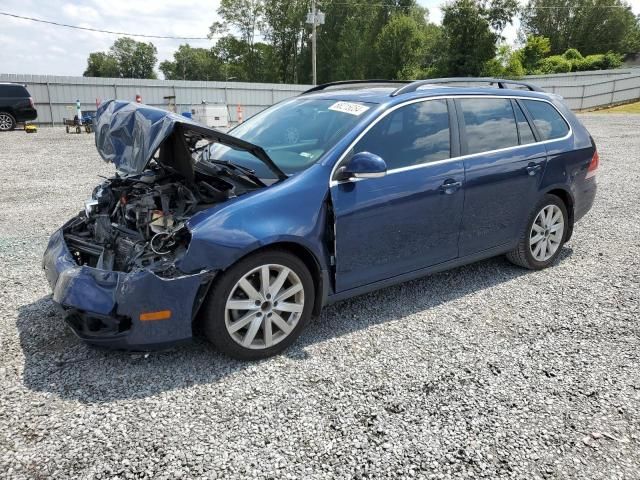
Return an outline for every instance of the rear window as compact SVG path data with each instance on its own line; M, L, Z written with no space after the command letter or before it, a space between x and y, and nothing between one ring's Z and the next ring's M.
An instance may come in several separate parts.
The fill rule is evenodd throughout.
M519 144L517 127L510 99L486 98L459 99L464 119L467 144L467 155L515 146Z
M533 118L535 126L539 133L542 140L550 140L564 137L569 132L569 128L566 122L554 107L548 103L543 101L525 100L521 100Z
M30 96L28 92L24 86L18 85L8 84L10 85L4 84L0 84L0 97L21 98L29 97Z

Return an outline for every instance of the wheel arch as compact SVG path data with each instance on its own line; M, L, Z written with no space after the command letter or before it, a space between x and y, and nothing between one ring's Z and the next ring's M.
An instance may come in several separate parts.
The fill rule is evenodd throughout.
M292 241L276 241L250 250L237 259L224 270L226 270L248 256L271 250L283 250L295 256L301 260L309 270L313 279L315 291L313 310L313 315L319 315L323 305L326 294L327 283L326 274L322 268L320 261L314 253L307 247L299 243Z
M568 228L565 234L565 242L571 238L573 232L574 222L574 207L575 203L572 195L569 190L559 187L555 187L546 191L545 194L553 195L559 197L564 203L568 213Z

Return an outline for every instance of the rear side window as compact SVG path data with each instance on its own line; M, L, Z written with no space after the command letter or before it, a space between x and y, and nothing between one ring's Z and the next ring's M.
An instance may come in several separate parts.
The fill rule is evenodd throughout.
M569 132L569 128L566 122L554 107L548 103L543 101L525 100L521 100L533 118L535 126L540 135L542 140L550 140L564 137Z
M520 144L523 145L534 143L536 141L532 130L530 125L527 120L520 106L516 103L514 103L514 107L520 140Z
M393 169L422 164L450 158L450 139L448 110L446 100L429 100L408 105L397 109L385 117L370 129L354 148L354 153L366 151L378 155L384 159L389 169Z
M30 96L25 87L18 85L5 84L5 85L0 84L0 97L19 98L26 98Z
M517 127L510 99L486 98L459 99L464 119L467 144L467 155L515 146L519 144Z

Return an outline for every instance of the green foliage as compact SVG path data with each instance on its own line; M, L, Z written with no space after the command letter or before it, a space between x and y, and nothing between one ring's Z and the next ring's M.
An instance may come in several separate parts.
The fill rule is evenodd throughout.
M550 50L550 43L548 39L544 37L529 36L525 45L522 49L516 52L520 57L525 74L544 74L563 73L575 71L584 71L617 68L622 65L622 55L611 52L604 54L594 54L583 57L579 50L574 48L569 48L561 55L546 56Z
M157 78L154 69L157 59L157 48L151 43L138 42L131 38L127 37L122 37L117 39L107 52L95 52L90 54L88 60L88 66L83 76L113 77L132 78Z
M550 39L552 54L560 54L570 48L574 48L587 55L610 50L619 53L628 53L633 41L628 41L632 36L633 30L637 28L638 22L628 3L623 0L530 0L523 11L521 23L524 34L529 35L543 36Z
M520 57L522 65L526 72L534 72L543 58L548 55L551 49L549 39L545 37L530 35L527 39L526 43L520 51Z
M377 38L375 49L378 56L381 78L399 79L412 79L420 70L421 63L424 57L425 33L414 17L403 15L396 15L384 26Z
M87 68L83 75L86 77L119 77L120 75L118 64L116 59L112 56L105 52L95 52L89 54Z
M517 79L523 77L526 73L519 56L520 55L514 54L509 57L508 64L504 67L504 71L503 76L507 78Z
M161 62L159 69L164 75L166 79L201 80L223 80L224 76L221 66L221 62L212 49L198 48L193 48L187 44L185 45L180 45L178 49L174 54L174 61L168 60Z
M497 56L486 62L481 73L482 76L503 78L511 78L516 79L525 75L525 71L521 62L521 55L519 51L513 51L507 44L499 46Z
M537 73L544 74L562 73L566 73L572 71L572 63L560 55L553 55L545 58L539 62L536 74Z
M622 65L622 55L611 52L604 54L597 54L589 55L579 60L574 63L574 71L582 71L603 70L617 68Z
M571 48L567 50L566 50L564 54L562 55L565 59L573 62L579 60L583 59L583 56L577 49Z
M621 51L625 53L636 53L640 52L640 14L636 16L635 23L630 26L623 39L621 47Z
M278 74L276 78L280 81L287 83L293 83L297 81L297 65L300 54L300 46L305 30L304 24L307 4L306 0L264 0L264 20L262 30L266 38L273 48L274 62Z
M442 24L445 40L444 51L440 63L440 68L444 75L451 76L478 76L483 70L488 61L495 56L496 48L497 34L491 31L490 18L487 11L477 2L473 0L457 0L442 7L444 12Z
M623 53L640 50L640 17L635 17L624 0L529 0L522 14L521 38L527 38L522 48L514 51L502 43L502 32L519 11L518 0L452 0L444 5L442 27L430 22L428 10L418 5L417 0L385 0L381 2L365 2L361 0L323 0L320 5L327 22L318 27L318 82L370 78L411 79L439 76L490 76L516 78L535 73L557 73L620 67ZM222 21L213 23L210 28L211 48L194 48L187 44L179 46L172 59L161 62L160 70L167 79L252 81L259 82L310 83L311 79L311 26L305 23L310 0L220 0L218 11ZM153 45L124 37L117 40L108 52L94 52L89 55L85 75L136 78L155 78L156 49Z

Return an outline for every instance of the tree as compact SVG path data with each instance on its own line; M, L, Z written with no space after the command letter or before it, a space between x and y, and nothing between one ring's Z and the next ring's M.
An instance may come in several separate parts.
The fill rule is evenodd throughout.
M277 60L278 80L285 83L292 83L297 81L297 65L302 46L302 40L305 30L305 17L307 10L307 0L264 0L264 20L262 24L262 29L266 39L270 42Z
M112 56L104 52L94 52L89 54L87 68L83 74L86 77L119 77L120 75L117 60Z
M424 32L413 17L405 15L394 15L379 33L375 46L376 52L378 56L380 69L380 78L401 79L415 78L420 71L421 63L424 58L425 38Z
M264 8L264 0L221 0L220 6L217 13L223 18L225 22L237 28L240 34L241 40L243 40L247 49L243 59L245 66L245 71L250 81L255 81L255 51L254 46L256 34L262 27ZM215 22L211 30L213 32L220 24Z
M627 53L630 46L627 41L637 25L637 18L633 15L630 5L623 0L530 0L523 12L521 21L524 34L529 35L543 36L549 38L551 46L551 54L556 55L561 54L569 48L574 48L586 55L609 50L620 53Z
M490 20L487 15L487 11L477 2L473 0L457 0L449 4L446 4L443 8L444 13L442 23L445 40L445 48L440 64L441 73L447 76L479 76L486 63L495 56L498 35L491 31Z
M537 69L539 64L545 56L547 56L551 50L550 41L547 37L529 35L527 39L526 43L520 51L520 58L522 65L527 73L532 73Z
M122 37L117 39L107 52L94 52L89 55L87 68L83 75L88 76L112 77L133 78L156 78L156 74L154 68L157 61L157 48L151 43L138 42L131 38L127 37Z
M162 62L159 67L164 75L165 79L202 80L224 80L224 75L222 71L222 63L215 53L212 49L198 48L194 48L187 44L180 46L173 56L173 61L167 60Z
M635 24L630 27L625 36L622 42L621 47L621 51L624 53L629 53L631 54L640 53L640 15L636 15Z
M120 76L124 78L157 78L154 69L157 60L157 48L151 43L138 42L131 38L127 37L122 37L115 41L110 50L109 54L114 57L118 64Z

